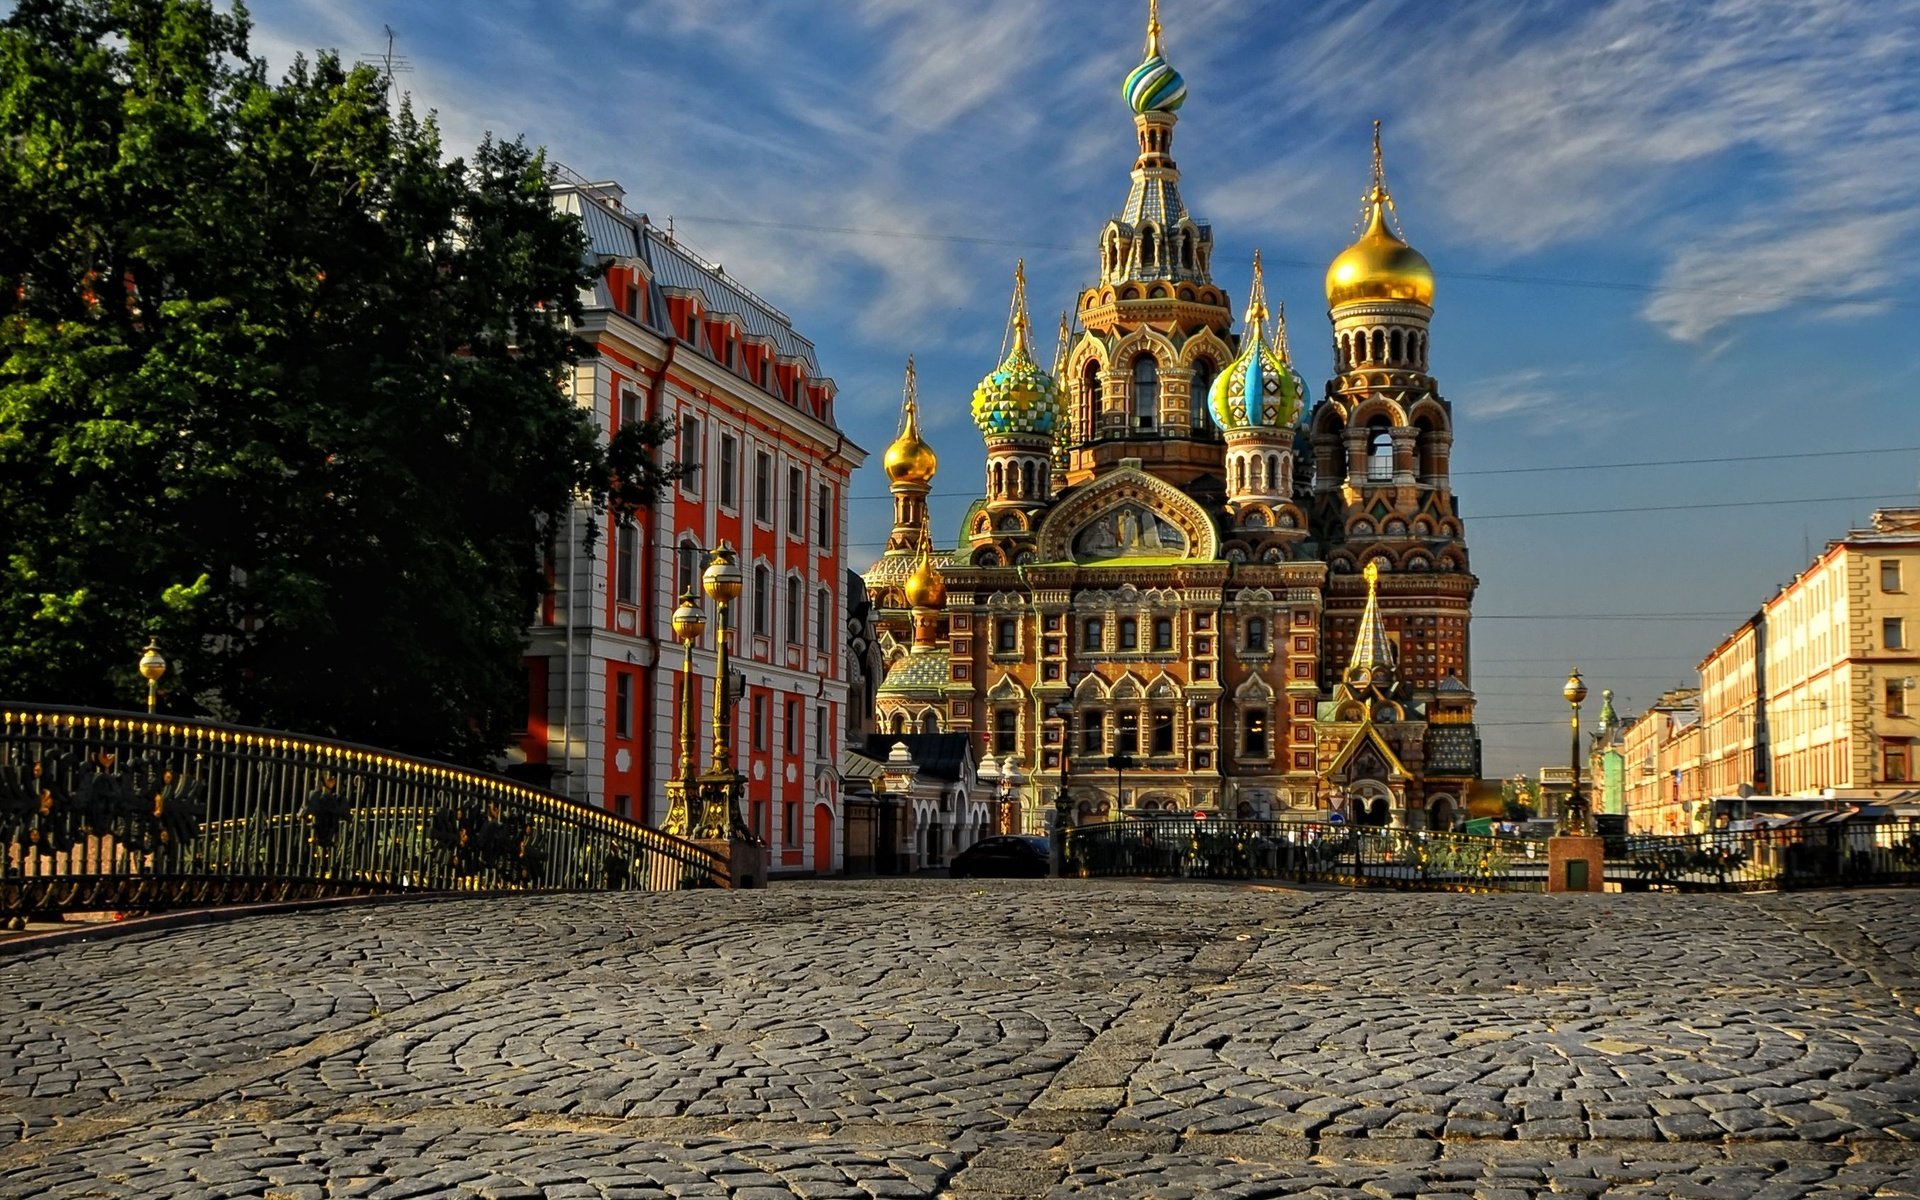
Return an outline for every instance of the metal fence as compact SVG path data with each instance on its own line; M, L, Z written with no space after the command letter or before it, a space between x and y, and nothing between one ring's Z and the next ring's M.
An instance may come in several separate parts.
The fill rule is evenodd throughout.
M1158 876L1212 879L1258 879L1439 891L1542 891L1547 881L1547 851L1542 841L1348 825L1179 816L1137 818L1071 828L1065 848L1069 873L1085 876Z
M1632 835L1625 838L1608 860L1607 879L1629 890L1742 891L1851 886L1920 884L1920 822L1909 819L1854 819L1671 836Z
M0 917L87 910L145 910L377 892L462 890L679 889L724 880L726 864L705 849L598 809L500 777L360 746L270 731L127 713L42 706L0 705Z

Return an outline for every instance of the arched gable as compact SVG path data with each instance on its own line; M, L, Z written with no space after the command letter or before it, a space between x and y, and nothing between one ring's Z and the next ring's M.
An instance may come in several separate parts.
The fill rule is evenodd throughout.
M1175 546L1176 537L1163 538L1159 553L1166 557L1211 560L1218 555L1218 537L1211 518L1196 502L1177 487L1135 468L1114 470L1070 494L1046 516L1035 536L1040 561L1065 561L1072 557L1075 538L1095 524L1125 512L1146 512L1165 524L1183 545Z
M1180 349L1178 357L1178 366L1190 368L1196 360L1203 357L1211 360L1216 369L1223 369L1235 356L1227 343L1209 328L1202 327L1187 339Z

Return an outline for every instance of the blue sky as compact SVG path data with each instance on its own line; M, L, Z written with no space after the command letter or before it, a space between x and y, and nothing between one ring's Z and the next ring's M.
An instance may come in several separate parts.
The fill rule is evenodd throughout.
M1286 301L1295 363L1317 389L1331 367L1320 277L1350 237L1367 171L1369 121L1385 121L1388 172L1407 235L1439 275L1431 361L1458 420L1453 465L1477 576L1474 667L1489 775L1566 762L1562 680L1577 664L1595 692L1612 687L1622 713L1638 712L1666 688L1694 683L1697 661L1831 538L1920 488L1919 343L1920 0L1603 0L1558 4L1163 0L1166 54L1190 86L1173 145L1190 208L1216 229L1216 278L1244 298L1253 249L1263 249L1270 297ZM943 542L981 485L982 442L966 415L972 385L996 364L1015 257L1026 257L1037 326L1046 331L1096 269L1095 232L1124 200L1135 140L1118 84L1141 54L1145 0L643 0L627 3L276 0L255 5L255 49L277 66L319 46L371 58L393 25L416 103L437 110L452 151L487 132L525 136L586 177L621 181L629 200L791 315L840 387L840 420L874 455L855 483L854 566L877 555L890 518L877 461L895 426L903 361L916 354L929 437L942 457L932 509Z

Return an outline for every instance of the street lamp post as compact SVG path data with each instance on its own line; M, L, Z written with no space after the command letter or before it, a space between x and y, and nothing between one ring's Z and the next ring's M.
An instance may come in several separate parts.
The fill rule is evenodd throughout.
M1053 707L1052 713L1061 721L1060 756L1060 771L1054 804L1054 822L1051 841L1051 849L1055 875L1064 877L1066 873L1066 839L1071 807L1069 787L1069 771L1071 735L1070 718L1073 708L1070 701L1062 700Z
M692 658L694 645L703 634L707 622L690 586L672 615L672 628L675 636L685 647L680 709L681 736L679 776L668 782L669 807L663 831L684 837L689 831L692 815L690 807L697 797L696 766L697 690Z
M729 665L728 645L731 632L731 606L743 590L742 573L730 544L724 543L713 552L702 578L704 592L716 605L717 633L716 674L714 687L713 747L710 768L703 781L701 815L692 835L698 839L752 842L753 838L739 810L738 801L743 779L734 769L732 746L732 707L740 696Z
M138 663L140 673L147 681L147 713L152 714L156 711L157 689L160 681L168 670L168 662L159 652L156 641L150 640Z
M1130 753L1120 752L1109 756L1108 763L1116 772L1115 816L1124 810L1124 773L1127 768L1138 766L1138 760Z
M1563 697L1569 702L1571 709L1571 745L1570 750L1571 786L1561 825L1563 833L1573 836L1586 836L1588 832L1587 802L1580 789L1581 783L1579 745L1580 735L1579 710L1589 691L1576 668L1569 676L1563 689Z

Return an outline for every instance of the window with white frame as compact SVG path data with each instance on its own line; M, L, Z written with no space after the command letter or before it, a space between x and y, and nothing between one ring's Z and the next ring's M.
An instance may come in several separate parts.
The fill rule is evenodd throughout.
M718 479L717 488L719 505L731 509L738 506L738 441L732 434L722 434L720 439Z
M823 587L817 593L815 648L821 653L827 653L831 645L831 631L833 603L831 592Z
M1902 590L1901 583L1901 562L1897 559L1881 559L1880 564L1880 584L1881 590L1889 592L1897 592Z
M802 468L790 465L788 475L787 502L787 531L790 536L802 538L805 534L805 510L803 500L804 476Z
M690 592L699 596L700 580L699 548L692 540L682 540L677 547L676 582L676 596L684 596Z
M770 569L763 565L756 565L753 572L752 599L752 632L758 636L771 636L771 607L773 600Z
M622 519L616 529L615 580L615 598L618 603L627 604L637 603L638 583L638 526L630 519Z
M678 464L689 469L680 481L684 490L698 494L702 485L699 468L703 465L702 423L699 418L691 414L682 414L676 455Z
M803 583L798 576L788 578L787 587L785 631L786 641L790 644L801 644L804 631L804 598Z
M820 484L817 490L815 532L817 545L822 549L831 549L833 542L833 492L828 484Z
M754 496L754 518L758 522L769 526L772 521L772 484L773 464L772 455L765 451L757 451L755 457Z

